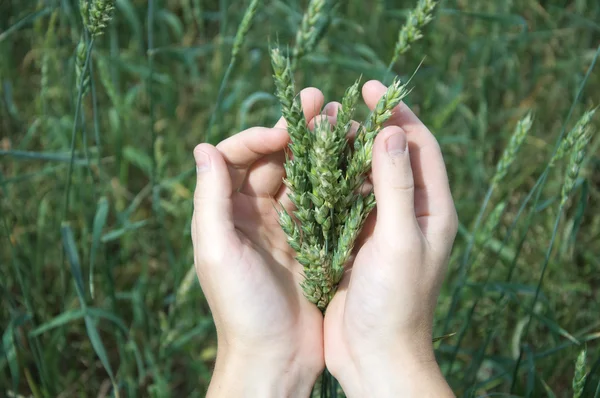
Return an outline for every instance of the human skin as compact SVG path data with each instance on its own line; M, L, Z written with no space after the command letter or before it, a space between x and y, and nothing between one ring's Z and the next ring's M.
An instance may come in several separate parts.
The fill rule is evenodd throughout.
M348 397L454 397L441 374L433 353L432 338L433 314L457 228L457 217L440 148L433 135L405 104L401 104L376 139L374 144L371 180L377 201L377 209L370 216L362 233L356 255L325 315L324 340L325 358L328 369L340 382ZM363 88L363 97L371 110L387 89L379 82L370 81Z
M192 232L195 265L199 280L212 312L217 330L218 350L215 369L208 392L209 397L249 396L274 397L306 397L325 364L340 382L348 397L387 396L453 396L435 363L431 341L433 311L456 230L456 215L440 150L435 138L410 110L402 103L376 140L373 151L373 171L371 177L377 200L377 209L369 218L357 246L356 254L324 318L319 310L304 298L300 286L303 270L278 223L278 205L293 210L283 183L285 151L289 138L283 118L274 128L252 128L227 139L216 146L201 143L194 151L197 173ZM322 92L311 87L300 92L306 120L312 120L320 114L324 101ZM380 82L370 81L363 88L364 102L372 109L386 89ZM330 102L323 110L334 123L339 104Z

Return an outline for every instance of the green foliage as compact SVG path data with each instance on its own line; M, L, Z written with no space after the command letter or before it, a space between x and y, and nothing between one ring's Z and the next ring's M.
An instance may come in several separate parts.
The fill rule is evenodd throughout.
M598 335L600 244L598 117L594 112L600 89L598 58L600 3L594 0L444 1L434 10L435 22L426 25L415 13L426 1L306 1L240 2L207 0L161 1L0 1L0 285L1 307L0 390L4 394L40 397L116 395L115 384L123 397L174 396L203 397L214 365L216 340L210 312L193 274L189 229L194 181L192 150L199 141L218 141L250 125L273 125L282 114L290 123L293 155L304 153L295 165L288 162L286 184L306 193L292 200L318 212L280 213L280 220L296 252L302 252L304 229L317 231L319 249L325 232L339 239L327 252L334 281L350 255L364 216L374 204L371 196L350 201L369 167L368 143L381 124L360 101L358 80L385 79L390 62L405 83L413 73L410 96L403 98L440 140L461 224L436 313L434 336L450 336L436 343L439 364L458 396L571 396L582 388L581 397L594 396L600 379ZM352 203L327 226L331 183L348 177L349 164L337 163L340 178L327 154L340 152L352 118L363 121L352 184L335 186L348 194L334 197ZM310 85L323 90L327 100L343 102L334 130L317 123L317 134L303 135L304 123L297 92ZM590 366L580 367L575 380L586 380L573 388L573 364L585 343ZM514 129L529 111L536 116L523 142ZM282 55L272 68L269 49L276 44L290 52L292 65ZM282 77L283 94L276 99L271 70ZM307 257L320 257L322 252L305 250ZM320 152L305 152L317 142ZM499 169L508 171L503 178L494 177Z

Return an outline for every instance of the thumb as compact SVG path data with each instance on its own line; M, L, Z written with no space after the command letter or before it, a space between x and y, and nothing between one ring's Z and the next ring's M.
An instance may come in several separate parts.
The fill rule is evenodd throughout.
M401 231L418 226L415 215L414 204L414 183L406 134L400 127L391 126L382 130L376 138L373 149L372 174L375 195L377 200L377 227L383 227L384 231L388 233Z
M196 164L197 180L194 196L194 214L192 236L195 242L205 247L211 247L218 241L225 241L222 239L214 239L222 236L228 237L234 230L232 211L232 183L227 166L220 152L213 146L209 144L200 144L194 150L194 156Z

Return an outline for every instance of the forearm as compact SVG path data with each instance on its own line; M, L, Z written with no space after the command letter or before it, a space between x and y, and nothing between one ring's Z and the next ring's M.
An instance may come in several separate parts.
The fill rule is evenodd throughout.
M318 375L318 371L304 367L293 358L285 359L245 354L241 355L237 354L226 354L218 356L212 379L207 394L207 398L240 397L278 397L305 398L309 396Z

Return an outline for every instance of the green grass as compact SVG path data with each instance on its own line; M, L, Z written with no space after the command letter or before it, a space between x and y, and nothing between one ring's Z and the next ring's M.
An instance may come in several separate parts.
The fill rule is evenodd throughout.
M0 0L0 332L0 391L37 397L114 395L113 382L123 397L204 396L216 352L214 326L199 286L191 273L192 251L189 234L194 183L192 149L198 142L219 140L252 125L270 125L280 116L271 75L269 45L292 49L307 1L263 0L230 72L230 53L248 1L184 0L120 0L104 35L95 38L89 64L93 76L78 113L77 46L83 33L77 0L45 1ZM581 397L600 396L600 140L593 136L569 202L560 209L561 194L568 157L547 168L560 136L569 131L585 111L600 104L600 65L595 64L600 50L600 4L596 0L442 1L420 40L392 67L405 80L422 64L411 82L410 104L437 136L443 149L461 225L436 316L435 336L457 333L436 343L440 365L458 396L571 396L577 355L587 346L587 377ZM355 79L390 78L386 73L399 32L415 1L340 1L314 50L298 62L297 86L319 86L329 100L339 100ZM504 180L486 195L501 156L516 125L530 110L535 116L533 127ZM491 215L501 203L505 204L496 228L485 228ZM218 115L209 131L210 117L217 109ZM363 120L368 111L361 106L358 117ZM480 227L474 228L482 207ZM591 125L600 128L597 115Z

